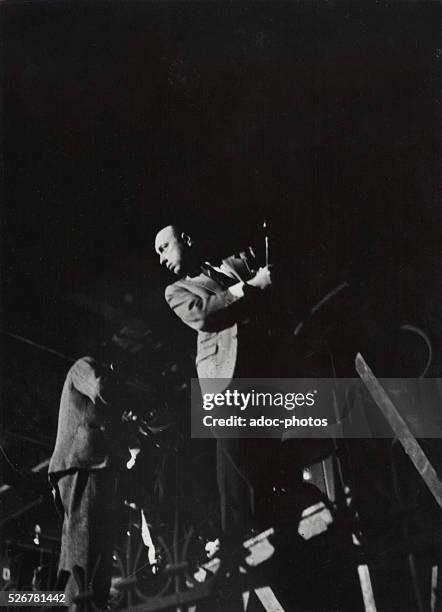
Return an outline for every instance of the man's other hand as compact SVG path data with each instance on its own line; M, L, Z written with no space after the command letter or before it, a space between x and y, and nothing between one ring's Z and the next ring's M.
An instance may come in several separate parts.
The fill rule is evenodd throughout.
M272 285L272 267L270 265L263 267L259 268L258 272L247 282L248 285L264 290Z

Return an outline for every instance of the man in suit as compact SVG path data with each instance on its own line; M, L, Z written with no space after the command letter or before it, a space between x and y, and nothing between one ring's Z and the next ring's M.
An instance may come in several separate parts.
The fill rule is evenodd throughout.
M60 405L56 443L49 465L49 478L54 490L55 502L63 517L63 523L59 569L59 588L65 589L66 605L72 606L72 599L82 591L92 588L94 592L94 603L99 609L106 605L109 593L116 526L115 520L117 480L127 454L127 433L121 422L123 410L127 409L127 391L117 381L110 370L91 357L83 357L75 362L69 370L63 388ZM81 585L77 582L74 572L78 572Z
M253 376L250 365L243 369L239 360L242 356L238 349L238 326L250 320L262 305L261 293L265 292L272 284L270 267L263 267L256 270L256 263L242 253L237 257L230 257L223 260L221 266L215 267L208 262L191 236L170 225L158 232L155 242L155 249L159 256L160 263L181 279L166 288L165 297L170 307L185 324L198 332L196 366L200 378L223 378L230 379L234 376ZM241 332L246 328L242 325Z
M161 229L156 236L155 249L162 265L180 278L166 288L165 297L170 307L185 324L198 332L196 366L199 378L222 378L230 380L234 377L250 378L265 375L265 352L266 340L254 324L257 314L264 309L265 296L272 286L271 271L268 266L256 269L256 264L243 253L223 260L220 266L215 266L206 261L205 255L191 236L175 226L170 225ZM262 440L217 439L217 477L220 496L222 530L233 538L245 533L252 526L256 513L256 503L269 495L270 481L275 469L271 457L263 449Z

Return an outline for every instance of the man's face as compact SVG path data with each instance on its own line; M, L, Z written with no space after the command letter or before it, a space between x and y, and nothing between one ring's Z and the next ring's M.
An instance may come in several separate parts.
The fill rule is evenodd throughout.
M185 240L183 236L179 234L175 227L171 226L167 226L158 232L155 241L155 250L159 256L160 260L160 264L166 266L168 270L172 272L176 275L180 276L186 273L186 265L189 258L189 254L190 244Z

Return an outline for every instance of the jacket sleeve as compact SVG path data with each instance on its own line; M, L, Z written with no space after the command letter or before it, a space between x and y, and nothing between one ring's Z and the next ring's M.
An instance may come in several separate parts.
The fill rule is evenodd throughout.
M80 393L86 396L95 404L98 402L105 404L113 404L118 403L121 393L119 389L119 385L114 381L112 376L106 375L98 362L91 357L83 357L75 362L70 371L71 383Z
M87 397L95 404L99 404L110 410L114 415L129 410L139 415L145 415L160 404L160 400L153 386L131 384L121 380L111 372L109 374L93 357L83 357L74 363L70 371L70 381L74 388L80 393Z
M167 287L165 293L166 300L173 311L186 325L198 331L216 332L229 327L240 321L253 312L256 295L259 290L246 291L244 297L235 296L229 290L223 290L214 294L210 293L201 296L182 286L175 284Z

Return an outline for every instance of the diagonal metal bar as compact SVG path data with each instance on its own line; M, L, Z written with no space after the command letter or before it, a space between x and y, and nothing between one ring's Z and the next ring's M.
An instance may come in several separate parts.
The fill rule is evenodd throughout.
M400 442L440 507L442 508L442 483L438 476L436 471L410 429L408 425L399 412L394 404L365 361L361 354L358 353L355 359L355 364L357 372L367 388L373 399L392 428L396 436Z

